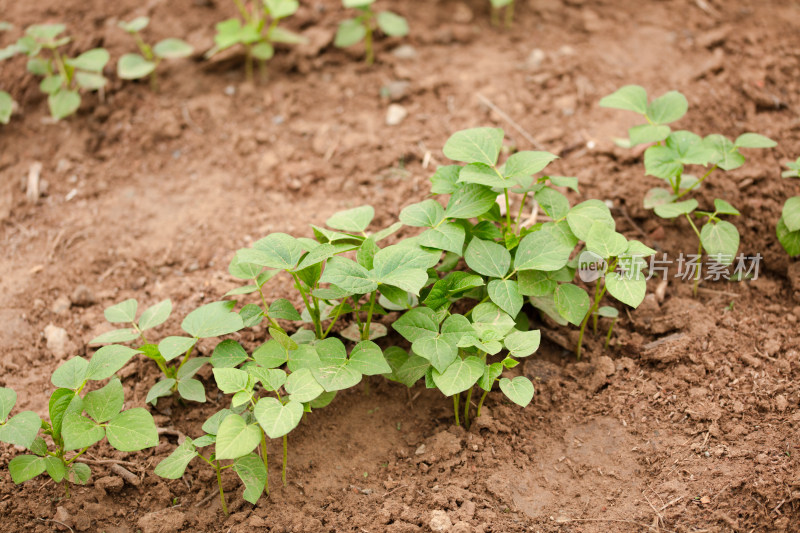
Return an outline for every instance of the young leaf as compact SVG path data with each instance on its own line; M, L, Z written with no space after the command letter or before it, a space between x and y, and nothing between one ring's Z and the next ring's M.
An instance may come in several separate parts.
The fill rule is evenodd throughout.
M443 146L443 154L451 160L469 163L480 163L491 166L496 164L501 149L504 136L503 130L499 128L473 128L454 133Z
M153 53L158 57L168 59L183 58L191 55L194 51L193 47L181 39L173 38L168 38L157 43L153 48Z
M302 368L289 375L286 381L285 388L291 399L301 403L305 403L313 400L322 394L324 390L320 384L315 380L311 372L308 368Z
M688 109L688 102L683 94L676 91L670 91L654 100L648 105L646 114L649 120L656 124L667 124L676 121L685 115Z
M644 276L631 277L626 274L621 274L617 272L611 272L606 275L605 281L608 292L615 298L623 303L635 308L643 301L646 293L646 281Z
M603 222L598 222L593 225L586 238L586 244L588 250L597 254L604 259L618 256L625 252L627 247L627 239Z
M88 481L91 476L91 470L89 466L83 463L75 462L70 465L68 475L72 474L71 475L72 482L76 484L84 485Z
M599 103L600 107L612 108L632 111L646 116L648 110L647 93L643 87L636 85L628 85L621 88L615 92L601 99Z
M631 127L628 131L631 146L635 146L641 144L645 144L662 141L667 138L671 130L669 126L652 124L645 124Z
M172 395L172 388L177 381L172 378L166 378L157 382L148 392L146 399L146 403L154 403L158 398Z
M442 250L452 252L459 255L462 255L465 238L465 232L464 227L456 223L446 222L435 228L428 229L419 236L419 243L423 246Z
M247 372L256 379L260 381L265 389L271 391L276 391L286 383L287 379L287 375L285 371L280 369L266 369L253 365L249 365L247 368Z
M730 140L723 136L718 134L712 134L704 138L704 144L708 149L713 151L714 155L710 161L726 171L733 170L742 166L745 162L745 158L738 151L736 146Z
M72 412L66 414L63 421L62 428L62 434L64 441L64 446L65 450L75 450L90 446L101 440L106 434L104 428L96 423L80 415L79 413Z
M471 387L483 376L485 364L477 357L472 356L465 359L458 359L453 363L442 373L435 369L432 371L432 378L435 384L445 396L451 396L467 390Z
M347 366L332 364L326 364L322 364L311 368L312 375L317 382L323 387L326 392L330 392L347 389L354 386L360 382L362 376L356 369Z
M396 287L418 296L420 289L428 282L428 276L426 270L436 264L440 253L433 255L416 246L398 245L387 246L376 254L373 260L373 269L370 274L373 279L380 283Z
M416 227L428 227L432 228L441 223L444 218L444 208L436 200L429 199L422 202L410 205L404 208L399 215L400 221L406 225Z
M233 464L233 468L245 486L243 494L243 499L253 504L256 504L264 491L267 478L267 471L263 461L258 455L252 453L242 457L237 458Z
M545 168L550 163L559 157L549 152L539 151L522 151L511 155L505 163L504 174L507 179L517 179L527 177L539 172Z
M292 304L292 303L285 299L279 299L274 301L273 301L269 308L269 314L272 318L285 320L296 321L302 320L300 315Z
M790 232L792 232L800 230L800 196L796 196L788 199L785 203L782 209L782 217L783 223Z
M230 339L226 339L217 344L210 359L211 365L216 368L234 368L249 358L247 353L241 345L237 341Z
M122 342L128 342L139 337L139 332L133 328L121 328L104 333L96 337L89 342L90 345L95 344L100 344Z
M130 323L135 322L137 307L138 309L138 302L134 299L129 299L104 309L104 315L107 321L113 323L129 322Z
M287 270L293 269L298 263L303 254L304 248L297 239L289 235L282 233L273 233L255 242L252 249L245 249L237 252L241 260L259 265L264 267ZM245 252L251 252L255 260L248 260L246 256Z
M166 479L178 479L183 476L188 465L197 455L196 448L191 438L186 437L183 443L179 446L166 458L159 463L155 468L154 473L159 476Z
M224 394L233 394L237 392L250 389L250 379L249 375L246 371L234 368L213 368L214 377L218 387Z
M558 286L555 292L555 303L558 313L570 323L577 326L580 325L590 307L590 300L586 291L572 284L563 284Z
M266 368L275 368L281 365L287 361L287 352L276 340L272 339L263 344L252 353L253 358L259 366Z
M44 457L46 470L49 476L57 483L61 482L65 477L67 473L63 461L59 458L51 456Z
M75 356L57 368L51 376L51 383L56 387L68 389L76 389L81 386L86 379L86 375L90 363L81 357Z
M36 438L41 427L41 421L38 415L31 411L23 411L10 419L4 424L0 425L0 441L26 448L30 448Z
M85 375L85 379L90 380L102 380L112 376L130 361L131 358L141 352L137 350L121 345L107 345L100 348L92 357L88 365Z
M297 426L302 418L303 414L303 406L301 402L294 400L289 400L285 405L273 397L260 398L254 409L254 414L259 424L269 438L279 438L287 434Z
M455 343L452 343L439 336L418 339L412 343L412 349L414 353L428 360L434 368L443 373L458 357L458 349Z
M231 311L236 302L229 301L221 301L204 305L193 311L186 316L181 325L182 329L194 337L201 338L215 337L235 332L245 327L239 314Z
M221 423L218 430L216 444L216 459L236 459L250 453L259 443L261 439L261 428L256 424L248 424L239 414L229 414Z
M505 247L493 242L481 240L477 238L473 238L468 245L464 254L465 261L471 269L480 274L491 277L500 278L504 277L508 271L511 263L511 255Z
M684 201L659 205L654 208L655 213L662 218L675 218L693 212L698 206L698 202L694 199Z
M156 327L164 323L168 318L172 310L172 303L170 299L166 299L146 309L141 315L139 319L139 327L142 331Z
M365 294L370 293L376 290L378 286L376 282L370 278L369 272L362 266L352 260L340 257L332 257L328 262L324 271L320 279L321 283L330 283L350 294Z
M603 223L613 229L615 228L615 223L609 209L601 200L592 199L583 202L573 207L567 215L567 220L569 227L574 235L581 240L586 241L589 233L593 225L597 222Z
M198 339L193 338L174 336L170 336L165 338L158 344L158 348L161 355L166 361L170 361L178 356L186 353L194 346Z
M535 199L548 216L555 220L563 219L569 211L570 207L568 199L561 193L549 187L544 187L535 193Z
M494 205L498 194L490 188L483 185L473 184L466 184L453 193L446 207L445 214L446 218L467 219L477 217L487 213Z
M214 435L218 434L220 425L225 418L233 412L229 409L222 409L210 417L205 421L201 428L205 432Z
M188 400L203 403L206 401L205 390L203 384L198 380L190 378L185 378L178 381L177 391L182 398Z
M434 318L434 310L424 307L419 307L410 310L404 314L392 324L392 327L406 339L410 342L423 338L436 336L439 331L438 325Z
M742 214L734 207L729 203L723 200L719 199L715 199L714 202L715 210L717 214L736 215Z
M363 40L366 34L366 30L363 24L358 19L348 19L341 22L337 29L334 41L334 45L338 48L345 48L354 45Z
M115 378L109 381L109 383L101 389L87 393L83 400L85 410L94 421L98 423L106 422L119 413L122 409L124 401L124 393L120 380Z
M528 234L520 241L515 258L515 268L520 271L528 270L545 271L556 271L564 267L567 263L576 243L564 237L557 227L545 225L539 230Z
M4 387L0 387L0 423L5 422L17 400L17 395L15 391L9 388Z
M499 308L496 304L488 302L483 302L472 309L472 325L474 329L478 334L480 338L486 338L487 334L493 335L497 338L503 338L515 326L515 322L513 318Z
M19 484L34 478L43 473L46 469L46 462L44 458L33 455L22 455L13 458L9 463L8 467L12 478L15 484Z
M367 228L374 217L374 207L366 205L339 212L327 219L326 225L337 230L354 233L361 233Z
M377 14L376 19L378 26L387 36L400 37L407 35L409 31L408 23L405 18L394 13L386 11Z
M534 386L528 378L523 376L518 376L512 379L506 378L500 379L499 386L503 393L512 401L520 406L525 407L531 402L534 394Z
M64 60L66 64L76 69L85 70L91 72L101 72L110 58L110 55L108 51L102 48L96 48L83 53L73 59Z
M151 414L145 408L134 408L115 415L106 425L106 435L109 443L118 450L126 452L136 451L158 445L158 435L154 420Z
M714 261L720 264L727 265L732 264L738 250L740 238L737 228L732 224L726 221L719 221L706 223L701 230L701 242L707 253Z
M117 75L120 79L127 80L132 80L144 78L152 73L156 67L156 63L148 60L141 55L136 53L128 53L121 56L117 63Z
M534 353L538 348L540 343L541 335L540 330L532 330L530 331L514 331L506 336L503 342L508 350L511 357L527 357Z
M8 124L12 113L14 108L14 101L10 95L4 91L0 91L0 124ZM0 60L2 60L2 50L0 50Z
M754 133L744 133L735 140L734 145L738 148L770 148L774 147L778 144L771 139L762 135Z
M616 308L608 306L602 306L597 310L597 314L601 317L612 318L616 318L619 316L619 312Z
M352 349L348 363L353 368L363 375L370 376L384 374L392 371L385 359L383 353L378 345L368 340L360 342Z
M141 16L135 18L128 22L121 21L117 24L120 28L129 33L134 33L139 32L148 26L150 18L145 16Z
M792 257L800 255L800 231L790 231L787 227L783 218L781 216L776 227L776 235L779 241L787 253Z
M504 280L494 279L489 282L488 287L488 293L491 301L498 305L505 312L512 316L516 316L522 308L523 302L516 280Z

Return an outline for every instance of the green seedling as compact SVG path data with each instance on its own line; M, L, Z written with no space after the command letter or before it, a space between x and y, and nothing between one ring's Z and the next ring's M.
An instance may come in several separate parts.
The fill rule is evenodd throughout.
M613 330L619 316L619 312L616 308L608 306L601 306L593 315L593 328L596 335L597 329L598 317L611 318L611 323L609 327L604 345L604 350L608 349L609 344L612 336Z
M10 94L4 91L0 91L0 124L8 124L15 105L14 101Z
M49 420L41 420L32 412L20 413L0 426L0 440L29 449L33 453L14 457L8 465L14 483L20 484L46 472L56 483L64 483L65 493L69 497L69 483L85 484L91 475L91 469L87 464L77 461L89 448L104 438L116 449L128 453L158 445L158 434L152 415L144 408L122 410L124 401L123 387L114 374L119 369L114 359L98 352L88 361L81 357L74 357L56 369L51 378L52 384L57 387L49 401ZM16 394L10 389L0 388L0 418L5 419L16 401ZM101 381L111 378L104 387L85 393L86 385L91 381ZM40 428L43 436L38 436Z
M372 8L375 0L342 0L343 7L359 10L359 15L354 18L343 20L338 27L334 42L335 46L339 48L347 48L363 41L365 46L365 61L370 66L374 61L373 34L378 27L385 35L393 37L402 37L407 35L409 31L408 23L405 18L390 11L375 12Z
M146 401L155 405L158 398L173 395L176 391L182 399L200 402L206 402L205 390L202 382L193 377L210 359L205 357L192 357L195 346L200 339L216 337L236 332L245 327L242 316L232 311L236 301L224 301L207 304L189 313L180 326L190 336L167 336L156 344L148 340L145 332L166 322L172 311L171 300L164 300L143 311L137 320L138 301L129 299L105 309L105 319L112 324L123 324L127 326L104 333L92 340L89 344L105 344L94 356L102 354L119 370L135 355L143 354L154 361L164 376L149 390ZM135 349L112 343L136 343Z
M794 196L786 201L782 209L782 213L777 225L776 232L779 241L787 253L792 257L800 255L800 196ZM794 162L790 162L786 164L787 170L782 172L782 178L796 177L800 177L800 157Z
M264 489L267 477L265 465L256 454L248 453L233 457L237 444L236 439L227 441L225 436L221 444L217 444L217 435L223 422L229 415L234 417L222 430L227 431L235 426L240 431L241 445L246 444L249 433L247 429L251 426L241 415L242 409L232 410L224 409L214 414L203 424L202 430L207 433L194 440L188 437L166 458L156 466L154 473L166 479L180 479L188 466L197 456L215 470L222 509L226 516L228 512L222 481L222 471L232 467L245 485L243 497L247 502L256 503ZM199 450L214 445L214 451L207 456ZM221 460L232 459L234 461L223 465ZM252 424L252 416L248 419Z
M189 57L193 52L193 47L181 39L175 38L167 38L152 46L145 42L141 35L141 31L149 25L149 17L141 16L128 22L122 21L118 23L119 27L133 37L139 49L140 54L132 53L124 54L117 63L117 73L119 78L127 80L141 79L149 76L152 90L157 91L158 83L156 71L160 63L165 59L173 59Z
M81 90L95 91L104 89L108 80L103 76L102 72L109 59L109 54L104 48L95 48L71 59L59 49L71 41L70 37L62 36L66 26L62 24L31 25L16 43L0 51L0 60L22 53L29 57L27 68L30 73L44 78L40 84L41 91L48 95L48 103L51 114L57 121L76 112L81 102Z
M490 0L492 11L491 15L492 25L499 26L499 14L502 9L505 9L505 26L509 28L513 25L514 9L514 0Z
M295 0L253 0L248 8L242 0L234 0L240 16L216 24L215 46L205 54L208 59L219 52L238 45L244 46L246 54L246 80L253 81L253 60L258 60L262 75L266 77L266 62L274 56L274 47L275 43L300 44L305 42L304 37L279 26L280 21L294 14L299 9L299 2Z
M683 117L688 109L688 102L684 95L676 91L671 91L649 102L646 90L638 85L628 85L601 100L599 106L632 111L644 117L646 123L629 128L629 139L618 141L621 146L630 147L641 144L651 144L644 152L645 174L664 180L670 188L653 188L645 195L644 206L663 218L672 218L684 216L700 239L700 251L704 248L713 256L712 249L722 253L714 257L715 262L726 265L733 263L738 248L739 236L737 228L729 223L719 224L717 219L711 218L704 228L706 243L689 216L698 206L697 200L685 198L700 186L717 170L731 171L742 166L746 160L740 149L775 147L776 143L767 137L754 133L744 133L733 142L719 134L711 134L704 138L685 130L673 131L669 125ZM739 214L731 205L721 200L715 200L715 214ZM707 168L700 178L684 172L688 164ZM722 202L722 210L718 209L717 202Z

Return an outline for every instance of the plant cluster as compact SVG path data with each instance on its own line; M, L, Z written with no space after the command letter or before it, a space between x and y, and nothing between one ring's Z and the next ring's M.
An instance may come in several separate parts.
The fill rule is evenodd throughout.
M305 38L278 25L280 21L294 14L299 8L298 0L254 0L249 8L240 0L234 0L240 16L226 20L216 24L215 46L205 54L207 59L222 51L238 45L244 47L246 54L246 76L249 82L253 80L253 62L258 59L262 74L266 76L266 62L274 56L274 43L298 44L305 42Z
M63 24L32 25L26 29L24 35L13 44L0 51L0 61L21 54L28 56L27 69L30 73L43 78L39 86L41 91L48 95L48 103L51 114L55 119L61 119L76 112L81 103L81 90L95 91L102 90L109 81L103 76L102 71L109 59L109 54L104 48L96 48L85 52L74 58L69 57L60 49L71 41L70 37L62 35L66 28ZM5 106L0 101L0 116L10 115L10 104L7 97Z
M376 29L380 29L386 36L401 37L407 35L409 30L408 24L405 18L390 11L375 12L372 8L375 0L342 0L343 7L355 9L360 13L355 18L347 19L341 22L335 35L334 46L341 48L346 48L364 41L366 54L365 61L369 66L374 62L373 35Z
M117 64L117 74L120 79L129 80L141 79L149 76L152 90L157 90L157 83L156 70L162 60L188 57L194 52L193 47L181 39L175 38L168 38L161 41L152 46L144 41L140 32L148 26L150 21L149 17L141 16L128 22L122 21L118 24L121 29L133 37L141 53L130 53L122 55Z
M632 111L642 116L646 123L629 128L628 138L618 142L621 146L630 147L642 144L651 144L644 152L645 174L665 181L669 188L652 188L644 198L644 207L653 210L657 216L666 219L684 217L698 239L698 257L705 251L714 262L727 266L734 261L739 247L740 236L736 227L720 216L737 216L741 213L724 199L715 199L713 209L698 210L699 200L686 197L693 193L717 170L730 171L741 167L746 161L741 149L770 148L777 145L773 140L757 133L744 133L732 141L721 134L711 134L703 137L686 130L673 131L669 125L683 117L688 109L688 102L682 93L671 91L649 102L646 90L642 86L628 85L601 100L599 106ZM706 169L700 177L686 172L686 166L696 166ZM700 275L699 269L696 274L694 288L696 293ZM692 216L703 221L701 229Z

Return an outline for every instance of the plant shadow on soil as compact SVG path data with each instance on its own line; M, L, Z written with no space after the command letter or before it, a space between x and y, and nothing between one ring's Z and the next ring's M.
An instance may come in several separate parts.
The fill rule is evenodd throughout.
M341 52L328 46L341 13L335 0L304 5L291 24L311 37L311 45L276 55L269 84L244 85L238 56L209 64L187 61L166 65L159 96L142 84L113 83L103 104L90 95L76 118L53 125L45 121L46 105L18 59L0 64L0 75L22 110L0 133L0 232L4 253L0 261L0 383L20 392L19 407L45 414L49 375L67 356L89 353L86 342L101 332L103 307L131 296L149 304L170 296L179 316L236 286L224 270L234 250L273 230L305 235L335 211L368 202L376 207L376 228L391 224L405 205L423 199L445 140L457 129L481 125L503 126L518 147L533 148L474 94L479 91L562 159L553 165L562 174L580 177L582 195L570 194L573 203L589 197L613 201L621 230L674 255L683 250L684 224L660 222L641 207L641 198L657 181L643 176L641 153L616 148L610 139L623 134L635 118L596 107L598 99L627 83L644 84L653 95L677 88L690 98L686 127L702 133L757 131L779 141L779 148L754 155L744 168L712 182L699 198L704 205L722 196L741 210L742 252L765 256L760 278L750 283L704 282L699 298L691 298L690 285L672 279L662 299L650 295L637 312L622 313L610 350L602 354L602 335L589 339L585 361L576 362L566 350L575 334L532 317L546 338L541 351L511 372L524 373L536 383L535 401L523 411L491 392L486 413L467 431L452 426L452 405L436 392L370 379L370 395L354 389L312 415L290 436L289 483L280 487L280 443L270 443L271 497L248 505L232 472L224 478L232 512L226 519L218 508L214 475L194 463L183 480L165 481L152 474L154 466L175 448L177 431L192 436L223 398L214 396L199 410L163 401L153 411L159 426L171 429L156 449L126 455L102 445L92 457L130 462L139 486L124 482L105 464L93 464L93 480L64 501L61 488L41 479L14 487L6 466L17 450L0 447L0 509L4 531L52 531L60 522L78 531L134 532L183 531L428 531L441 510L454 533L499 531L794 531L800 521L800 482L798 477L800 268L783 254L773 232L781 207L794 186L779 179L780 163L800 155L797 121L800 11L792 2L650 2L518 0L517 22L510 32L491 28L485 2L381 3L410 19L415 58L398 57L390 50L401 41L380 41L375 68L361 66L358 48ZM130 49L114 20L141 14L140 1L89 2L43 0L33 9L26 3L3 5L3 17L22 27L45 19L66 22L77 35L75 51L101 43L116 57ZM183 36L200 51L209 47L214 23L234 13L232 5L179 0L152 4L153 37ZM131 406L141 406L157 372L144 362L135 362L121 372ZM384 125L387 104L379 90L392 81L408 82L392 97L410 113L397 127ZM34 160L43 162L44 197L30 205L20 185ZM271 298L290 297L289 280L275 279ZM50 323L67 331L63 344L41 334ZM250 348L264 338L258 328L236 337ZM160 331L174 333L179 323L173 318ZM200 343L199 353L209 355L214 343Z

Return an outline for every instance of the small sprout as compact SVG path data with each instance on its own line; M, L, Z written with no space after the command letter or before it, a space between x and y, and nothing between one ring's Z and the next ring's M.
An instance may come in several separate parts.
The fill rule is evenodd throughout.
M266 62L273 57L275 43L292 44L301 44L306 42L305 38L280 26L280 21L294 14L299 8L299 2L295 0L266 0L253 2L250 10L239 0L234 0L239 12L239 17L226 20L216 24L215 46L206 53L204 57L209 58L222 51L238 45L244 46L246 53L246 80L253 81L253 62L258 59L262 77L266 77Z
M122 21L118 24L121 29L133 37L141 54L130 53L124 54L117 63L117 74L121 79L130 80L141 79L149 76L152 90L157 91L157 81L156 70L162 60L188 57L194 52L193 47L181 39L173 38L167 38L151 46L143 40L140 32L149 25L149 17L141 16L128 22Z
M392 37L402 37L408 35L409 29L408 24L405 18L390 11L375 12L371 7L375 0L342 0L343 7L359 10L359 15L354 18L344 20L340 23L335 36L334 45L339 48L346 48L364 41L366 54L365 61L369 66L374 62L373 35L376 29L380 29L385 35Z
M15 103L13 99L10 94L4 91L0 91L0 124L8 124L10 120L11 115L14 109Z
M104 48L96 48L85 52L72 59L58 49L71 41L71 37L61 36L66 29L63 24L32 25L26 29L24 35L15 44L0 50L0 61L18 54L23 54L29 57L27 68L30 73L43 78L40 84L40 90L48 95L48 104L53 118L59 120L75 113L81 104L81 90L100 91L104 89L108 81L103 75L103 70L109 59L109 54ZM9 109L0 102L0 121Z
M630 147L641 144L651 144L644 152L645 174L665 181L670 188L652 188L645 197L644 206L662 218L684 217L698 238L698 258L705 251L718 264L727 265L732 263L738 250L739 234L735 226L719 219L719 215L739 215L738 211L724 200L716 199L714 212L697 211L694 216L707 219L701 231L690 216L699 206L697 199L684 199L708 179L718 169L729 171L739 168L746 162L741 149L758 149L775 147L776 143L762 134L744 133L732 141L722 135L714 134L702 137L686 130L673 131L669 124L680 120L688 111L688 102L683 94L673 90L649 102L646 90L639 85L628 85L601 100L599 106L632 111L642 116L647 123L629 128L629 139L618 141L619 145ZM687 165L701 166L707 169L700 178L684 172ZM697 268L693 290L696 295L701 270Z
M782 212L776 228L776 233L779 241L787 253L792 257L800 255L800 196L794 196L786 201L782 209ZM788 169L782 172L782 178L800 177L800 157L796 161L788 163L784 166Z

